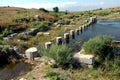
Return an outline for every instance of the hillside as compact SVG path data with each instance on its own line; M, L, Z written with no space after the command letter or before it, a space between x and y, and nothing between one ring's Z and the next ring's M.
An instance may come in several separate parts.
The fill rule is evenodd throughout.
M112 20L120 20L120 7L105 9L99 9L88 11L80 11L76 12L62 11L57 12L53 11L49 11L43 8L39 9L28 9L15 7L11 7L7 6L9 7L0 7L0 45L4 45L2 50L0 46L1 51L0 52L6 52L9 46L17 47L20 54L21 54L23 57L26 50L31 47L35 47L38 48L38 52L40 56L40 57L36 58L36 61L31 61L27 59L20 61L24 61L24 62L32 65L32 68L31 66L29 71L28 68L26 72L21 72L19 69L20 75L19 73L15 74L18 76L12 75L10 77L16 80L20 80L20 78L22 78L21 80L72 80L116 80L120 78L120 69L119 67L120 63L116 57L115 60L111 61L107 60L109 58L104 58L106 59L105 61L101 63L96 63L100 65L100 67L97 66L99 65L95 65L95 68L90 69L86 68L87 67L83 68L80 66L78 67L79 64L74 62L67 62L67 58L65 56L70 52L71 53L76 53L76 51L80 49L80 47L83 43L82 39L76 43L70 47L70 51L68 47L63 46L63 48L60 46L56 46L52 48L54 49L49 48L46 50L44 46L45 46L45 42L49 42L56 43L56 37L64 36L64 33L70 33L71 30L75 30L75 34L78 28L79 30L81 35L83 31L87 31L88 27L96 22L97 21L93 21L93 19L95 20L97 16L98 21L99 20L103 19ZM57 62L61 61L61 63L65 66L57 66L60 64L54 63L56 62L52 59L44 56L42 56L46 54L53 57L59 61ZM61 53L61 54L65 53L66 55L55 55L54 52L57 53ZM19 67L19 62L12 61L15 63L18 63L17 67L18 65ZM68 58L72 56L74 54L70 54L72 55L67 56ZM92 17L92 21L94 22L89 23ZM12 67L12 69L14 65L17 65L15 64L9 67ZM87 28L83 27L87 25ZM20 66L20 69L22 69L22 66ZM7 75L8 77L6 78L9 78L9 74ZM66 67L70 67L68 68L66 70ZM65 61L66 63L62 62ZM55 50L58 49L58 51ZM10 59L12 59L11 56ZM98 41L101 42L103 41ZM46 53L51 53L49 54ZM118 55L120 54L115 54Z

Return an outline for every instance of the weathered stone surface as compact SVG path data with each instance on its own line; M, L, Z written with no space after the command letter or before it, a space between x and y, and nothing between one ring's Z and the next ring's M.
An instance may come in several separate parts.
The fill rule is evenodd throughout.
M64 36L65 39L69 39L70 37L69 38L70 34L69 33L65 33Z
M16 36L17 34L18 33L14 33L9 36L12 37L12 38Z
M77 35L79 35L79 31L81 30L77 29L75 30Z
M52 42L47 42L46 41L45 46L46 49L50 48L50 47L52 44Z
M59 46L60 45L64 42L63 41L62 37L56 37L56 42Z
M21 80L26 80L28 79L22 78L18 79Z
M70 34L72 39L75 39L75 30L70 30Z
M82 49L80 52L76 53L73 57L76 61L82 64L85 64L90 65L94 64L95 59L93 55L84 54L84 50Z
M48 32L43 33L44 36L49 36L51 34Z
M37 36L42 36L43 34L43 32L39 32L38 31Z
M33 28L25 32L27 35L36 35L39 31L39 29Z
M94 17L90 17L90 22L95 23L97 21L97 17L96 16Z
M20 54L19 47L18 49L15 45L13 48L16 53L19 54Z
M68 44L70 40L70 34L69 33L65 33L64 36L65 42Z
M32 47L28 49L25 51L25 53L26 57L31 60L35 60L33 59L38 56L38 51L36 47Z

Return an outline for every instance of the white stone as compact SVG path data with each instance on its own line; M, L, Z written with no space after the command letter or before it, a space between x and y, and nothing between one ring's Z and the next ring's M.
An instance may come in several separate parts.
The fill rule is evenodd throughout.
M52 42L46 42L45 44L45 48L48 49L52 44Z
M49 36L51 34L48 32L43 33L44 36Z
M26 58L27 57L29 59L33 59L38 56L38 51L36 47L32 47L28 49L25 51Z
M83 50L81 50L81 51L77 53L72 57L79 62L79 63L91 65L94 64L95 59L94 56L95 55L92 55L88 54L90 55L82 53L85 51Z
M28 79L22 78L18 79L21 80L26 80Z
M69 33L65 33L64 36L65 40L67 38L68 40L69 36Z
M62 37L56 37L56 43L59 44L57 45L62 44Z
M43 35L43 32L39 32L38 31L37 36L39 36Z

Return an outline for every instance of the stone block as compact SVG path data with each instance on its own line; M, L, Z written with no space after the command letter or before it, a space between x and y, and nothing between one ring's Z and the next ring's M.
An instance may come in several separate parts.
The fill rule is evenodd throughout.
M50 48L50 47L52 44L52 42L47 42L46 41L45 46L46 49Z
M65 33L64 36L65 42L68 44L70 40L70 34L69 33Z
M38 51L36 47L32 47L28 49L25 51L25 53L26 57L31 60L35 60L33 59L38 56Z
M92 55L88 54L90 55L82 53L85 51L81 50L80 52L76 53L73 57L76 61L82 64L93 65L95 61L94 55Z
M60 45L63 43L62 37L56 37L56 42L59 46Z

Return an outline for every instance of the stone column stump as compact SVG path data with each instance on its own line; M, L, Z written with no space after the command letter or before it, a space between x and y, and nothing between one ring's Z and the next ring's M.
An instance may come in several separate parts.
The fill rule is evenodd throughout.
M45 45L46 50L47 49L51 47L52 46L52 42L46 42Z
M56 37L56 42L58 45L62 45L63 42L62 37Z
M75 31L73 30L71 30L70 33L72 39L75 39Z
M69 33L65 33L64 36L65 41L68 45L69 44L70 38L70 34Z

